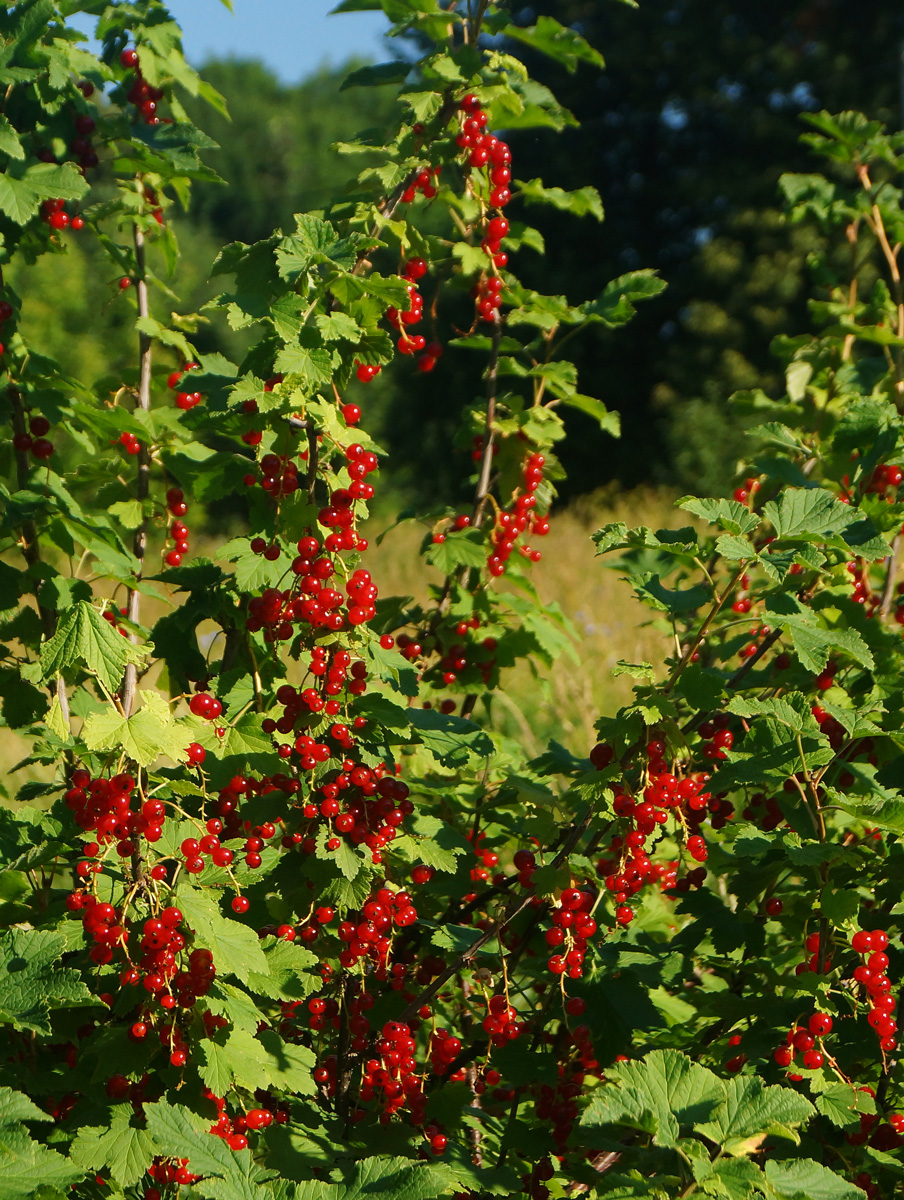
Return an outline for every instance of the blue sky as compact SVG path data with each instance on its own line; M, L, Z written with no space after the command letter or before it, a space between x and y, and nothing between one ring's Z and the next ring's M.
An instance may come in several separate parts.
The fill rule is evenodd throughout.
M328 15L338 0L233 0L234 15L218 0L168 0L168 7L183 29L183 47L190 62L196 66L211 56L257 57L263 60L286 82L297 82L327 61L336 66L355 54L380 61L393 57L381 44L380 35L389 25L383 12L363 12Z

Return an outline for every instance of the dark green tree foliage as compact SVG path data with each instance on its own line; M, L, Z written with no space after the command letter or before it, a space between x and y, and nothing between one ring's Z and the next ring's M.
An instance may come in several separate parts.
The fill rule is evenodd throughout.
M558 137L541 130L513 136L524 178L553 176L569 189L593 183L606 197L606 222L586 222L579 238L568 223L541 211L536 219L548 243L545 258L524 256L524 270L536 287L581 298L598 270L611 275L643 265L658 268L669 284L668 301L646 307L617 348L603 329L577 351L579 369L609 406L620 409L627 436L619 452L602 461L592 440L576 438L567 452L572 489L582 492L614 476L624 483L653 475L703 489L730 486L742 443L738 427L727 420L725 400L735 389L761 386L775 396L781 392L781 368L768 347L775 334L806 327L806 259L823 242L815 232L791 231L782 220L777 181L781 172L816 170L811 152L798 143L801 111L857 108L895 128L900 120L899 50L904 32L904 11L899 5L773 0L742 6L728 0L644 0L639 9L599 0L539 0L517 18L526 25L544 12L578 28L592 45L605 48L608 68L600 74L580 65L574 74L527 54L525 60L582 122Z

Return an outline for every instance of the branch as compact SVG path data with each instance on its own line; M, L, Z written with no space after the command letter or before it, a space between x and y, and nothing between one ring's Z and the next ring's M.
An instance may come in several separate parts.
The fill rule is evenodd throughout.
M22 547L23 555L29 567L41 561L37 527L32 519L22 521ZM12 409L14 434L28 434L20 390L10 383L7 393ZM55 613L41 604L37 596L37 582L33 580L33 591L38 608L45 640L49 639L55 631L57 622ZM25 490L28 485L30 468L26 451L15 447L16 483L18 490ZM60 676L50 688L51 694L57 696L65 722L69 724L69 705L64 681Z
M150 411L150 398L152 343L150 336L140 331L139 336L139 361L140 371L136 407L143 411ZM143 232L136 223L133 227L136 267L136 286L139 318L149 316L148 290L145 275L145 242ZM136 497L140 503L148 498L150 481L150 451L142 440L138 460ZM127 718L131 713L137 685L137 666L131 662L126 667L121 694L123 710ZM147 542L147 520L144 516L133 538L133 553L138 561L136 580L141 578ZM130 621L137 624L140 616L140 593L137 588L130 588L128 593L127 616ZM138 642L137 634L131 633L130 640L134 643Z
M476 490L472 522L472 527L479 528L483 522L489 490L493 453L495 442L495 431L494 427L497 395L498 365L502 331L502 321L497 309L493 320L491 353L487 370L487 401L480 471Z
M897 559L900 546L900 534L896 534L892 542L890 555L885 559L886 574L883 589L883 593L880 608L880 616L884 619L888 617L895 595L895 580L897 565Z

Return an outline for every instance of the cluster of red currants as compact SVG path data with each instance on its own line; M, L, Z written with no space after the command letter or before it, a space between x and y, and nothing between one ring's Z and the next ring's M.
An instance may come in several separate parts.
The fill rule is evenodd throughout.
M441 171L441 165L425 167L418 171L414 179L406 188L400 198L400 203L411 204L416 200L418 194L423 195L425 199L432 200L436 195L436 184Z
M147 1170L147 1174L155 1184L159 1184L165 1188L172 1185L179 1187L192 1184L200 1180L202 1176L189 1171L189 1158L175 1159L157 1157ZM144 1188L143 1195L143 1200L161 1200L162 1193L159 1187L151 1185Z
M373 770L361 764L355 765L354 759L344 759L341 770L320 783L317 790L324 798L318 805L312 797L303 807L304 818L314 821L324 818L331 823L336 834L346 835L353 846L366 845L375 864L382 863L384 847L395 838L400 827L414 811L407 785L399 780L382 773L381 764ZM305 841L302 845L303 852L309 848Z
M382 1026L381 1036L376 1043L374 1056L365 1061L359 1098L364 1103L378 1100L382 1107L381 1122L385 1123L390 1116L406 1107L410 1109L413 1122L418 1125L423 1122L426 1102L415 1058L416 1044L412 1029L405 1023L389 1021Z
M163 982L157 998L161 1008L166 1012L179 1007L186 1009L193 1008L198 998L205 995L214 981L215 970L210 952L201 948L191 951L189 970L180 970L177 966L173 967L174 978ZM169 1059L172 1066L183 1067L188 1060L190 1046L185 1040L185 1032L174 1018L166 1018L156 1028L160 1044L169 1049ZM153 1025L154 1013L146 1008L141 1010L129 1029L129 1037L136 1042L144 1042ZM224 1017L218 1017L205 1010L203 1014L201 1037L209 1037L219 1028L225 1027L228 1023ZM161 977L145 976L156 985ZM137 979L129 977L127 983L137 983ZM172 986L180 990L173 995Z
M222 714L223 708L221 701L204 691L193 694L189 702L189 707L192 714L206 721L214 721Z
M785 819L777 799L773 796L768 797L763 793L754 793L750 797L746 807L742 811L742 817L746 820L754 823L764 832L771 832L784 823ZM778 913L768 915L778 915L781 911L780 907Z
M493 576L501 576L505 571L507 562L520 537L526 532L539 536L545 536L549 530L549 519L534 512L537 503L535 494L543 479L544 455L532 452L525 460L523 466L523 490L517 493L509 510L499 510L490 538L491 549L487 562L489 573ZM540 561L541 553L527 545L519 546L520 553L532 562Z
M173 568L181 566L184 555L189 551L189 527L183 522L179 520L173 520L169 529L169 535L173 542L173 547L164 553L164 561L167 566Z
M889 1114L887 1120L883 1121L878 1113L864 1113L860 1114L860 1127L858 1132L845 1134L848 1145L859 1146L868 1144L871 1148L887 1154L899 1150L904 1144L904 1113L897 1112ZM868 1172L860 1172L853 1181L865 1190L870 1200L878 1200L882 1194L874 1184ZM871 1087L862 1087L857 1089L875 1098L875 1093Z
M209 831L200 838L185 838L180 845L184 868L188 874L200 874L205 868L205 855L209 856L210 861L217 867L227 867L231 865L234 855L231 849L221 844L218 833ZM212 818L210 824L222 828L220 821ZM246 856L249 851L246 844Z
M558 906L553 909L551 917L551 926L544 934L547 945L559 951L548 959L548 970L555 975L567 975L571 978L580 978L583 973L583 965L588 941L597 933L597 923L591 914L597 899L593 892L572 887L564 889L560 897Z
M145 800L136 811L132 809L132 794L135 788L135 781L132 775L120 773L110 778L100 777L94 779L86 769L76 769L73 773L70 787L64 795L64 802L72 813L76 822L85 833L94 831L101 846L115 843L116 853L123 858L133 855L140 835L151 841L158 839L163 818L163 806L158 800ZM99 850L97 843L90 842L84 847L87 858L94 858Z
M690 832L686 844L690 857L699 863L706 861L707 853L704 837L693 831L705 820L709 806L716 805L715 820L720 814L722 801L713 799L705 789L710 776L699 771L680 779L670 771L664 757L667 747L662 739L654 737L649 740L646 750L646 773L648 779L640 803L617 782L614 786L615 794L613 804L615 814L628 822L625 832L612 838L608 847L613 856L599 860L597 870L616 903L616 924L627 925L633 918L633 911L627 902L645 886L655 884L668 893L687 891L691 886L701 887L707 872L702 865L687 872L683 879L677 878L678 863L652 862L647 851L647 840L667 822L670 811ZM605 769L613 760L612 748L602 742L591 750L590 760L597 769Z
M356 627L374 619L377 590L369 571L360 567L353 571L344 584L344 594L328 582L335 576L336 565L328 554L321 554L318 539L303 536L297 543L299 553L292 563L292 571L296 578L291 589L270 588L249 601L248 630L254 633L264 628L266 641L289 640L295 633L293 622L306 624L314 628L324 628L336 632L346 627ZM263 539L253 539L251 549L257 551L263 545L266 557L269 550ZM364 687L351 687L352 695L363 691Z
M877 929L870 931L861 930L853 935L852 948L865 959L854 971L854 979L864 987L869 998L870 1008L868 1021L877 1034L883 1055L897 1049L897 1024L894 1014L896 1006L895 998L891 994L891 983L886 972L889 962L887 953L888 937L886 930Z
M128 632L120 623L120 618L129 616L127 608L117 608L113 607L104 609L102 614L103 618L124 637L128 637Z
M454 1036L447 1030L443 1028L435 1028L431 1035L429 1046L430 1067L434 1075L440 1077L448 1074L450 1068L462 1050L462 1043L460 1039Z
M356 919L348 918L338 924L337 935L346 945L338 956L341 965L347 969L354 967L357 963L369 959L377 964L376 977L385 980L388 976L387 970L393 932L394 928L404 928L413 924L417 919L417 913L409 893L405 891L394 892L383 886L367 901Z
M61 198L47 199L42 203L41 218L53 231L60 231L69 228L77 232L83 229L85 223L83 217L77 213L71 216L65 210L65 199ZM91 121L92 129L94 123L91 117L86 117L85 120Z
M208 1132L222 1139L234 1151L245 1149L248 1145L247 1130L256 1131L267 1128L273 1124L287 1124L289 1117L287 1106L278 1104L269 1094L258 1091L254 1098L264 1101L264 1106L252 1108L241 1114L230 1116L226 1111L226 1098L214 1094L211 1089L205 1088L203 1093L205 1098L215 1105L218 1114L217 1120Z
M760 481L755 477L750 477L745 480L743 485L735 489L733 495L734 500L742 504L753 507L755 501L756 493L760 488Z
M250 471L243 476L243 482L246 487L253 487L259 484L264 491L275 497L292 494L299 489L298 466L292 456L269 453L264 455L260 462L261 477ZM278 546L267 547L265 542L265 549L257 552L266 554L266 550L273 550L272 559L279 556ZM254 539L254 542L260 542L264 539Z
M437 342L427 343L424 335L408 333L410 328L420 323L423 317L423 297L417 288L417 280L423 277L429 268L425 259L412 257L403 267L402 275L408 282L409 303L406 310L401 311L393 306L388 307L385 314L386 320L399 334L397 349L400 354L411 355L420 351L425 352L418 360L418 368L423 372L430 372L443 352L443 346ZM358 365L357 378L366 383L375 376L379 369L366 365Z
M15 434L13 438L14 449L23 453L30 453L37 461L46 461L51 457L54 448L52 442L45 436L51 429L50 421L41 414L30 417L28 431Z
M490 207L501 210L507 206L511 199L511 150L506 143L487 131L488 117L480 100L473 94L468 94L459 102L460 128L456 141L472 171L486 171L486 197ZM489 253L499 254L498 244L495 249L485 246ZM487 239L491 246L494 240L488 232Z
M175 404L180 410L187 411L200 404L204 396L198 391L190 392L184 389L184 377L188 371L199 369L200 364L193 361L185 363L182 369L171 372L167 380L168 388L176 393Z
M158 113L158 106L165 94L163 89L151 86L142 75L137 50L129 48L122 51L120 55L120 65L127 70L134 70L135 74L126 95L128 100L136 106L137 114L143 119L145 124L152 127L162 124L172 124L172 118L160 117Z
M814 1071L825 1063L825 1054L822 1047L822 1038L832 1032L833 1020L829 1014L817 1012L810 1017L806 1025L799 1023L788 1031L785 1045L779 1047L774 1053L773 1058L779 1066L787 1068L793 1066L796 1054L801 1052L803 1068ZM788 1077L795 1081L802 1079L800 1075L793 1074Z
M894 464L879 464L874 469L869 481L863 488L864 493L875 493L884 497L891 503L896 499L896 495L892 494L900 485L904 479L904 471L901 466Z
M518 1038L526 1029L526 1023L519 1020L517 1010L509 1004L508 996L501 994L490 996L487 1013L482 1022L482 1028L489 1036L491 1044L496 1047L501 1047Z
M535 1110L538 1120L550 1122L552 1139L555 1144L555 1153L560 1156L566 1153L568 1140L572 1132L579 1113L578 1099L582 1092L584 1074L583 1063L577 1069L568 1064L559 1064L559 1079L554 1087L543 1083L538 1090L535 1103ZM581 1058L595 1064L589 1031L586 1026L578 1026L572 1033L572 1039ZM539 1200L543 1193L536 1186L531 1194Z

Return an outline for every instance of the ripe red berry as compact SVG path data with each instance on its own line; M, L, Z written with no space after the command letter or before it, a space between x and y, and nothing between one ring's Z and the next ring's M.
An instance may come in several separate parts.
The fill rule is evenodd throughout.
M833 1025L833 1020L828 1014L822 1013L816 1013L810 1017L808 1024L809 1031L815 1036L825 1036L831 1032Z
M126 49L121 52L120 58L120 62L123 67L127 69L134 68L138 63L138 56L135 49Z

